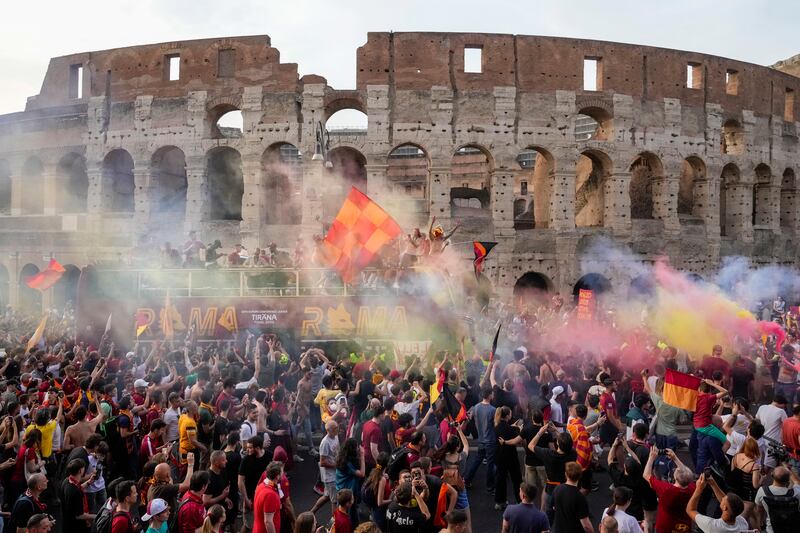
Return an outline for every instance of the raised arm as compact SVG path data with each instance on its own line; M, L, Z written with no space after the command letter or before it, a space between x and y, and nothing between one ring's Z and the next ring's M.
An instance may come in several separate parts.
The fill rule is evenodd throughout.
M705 474L701 474L696 483L696 488L687 505L686 512L690 519L694 522L698 514L700 514L697 509L700 497L702 494L707 484Z
M712 380L708 379L704 379L703 381L710 386L718 390L717 395L716 393L717 398L721 398L729 394L727 389L724 388L719 385L715 384Z

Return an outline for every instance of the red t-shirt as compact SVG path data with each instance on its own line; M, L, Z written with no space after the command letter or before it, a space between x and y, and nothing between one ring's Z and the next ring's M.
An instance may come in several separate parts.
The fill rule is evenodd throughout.
M335 533L352 533L352 524L349 515L337 508L334 513L334 529Z
M130 515L131 514L123 511L117 511L115 516L113 517L112 522L111 533L128 533L133 530L132 520Z
M364 452L365 464L368 465L375 465L376 463L370 450L372 442L376 445L380 451L380 445L383 438L383 434L378 424L371 419L364 424L362 432L362 444Z
M795 417L790 417L785 420L782 426L782 442L789 450L793 458L800 459L800 453L797 451L800 450L800 421Z
M398 428L395 432L395 444L399 447L410 442L412 437L415 432L415 427L409 427L407 428Z
M730 364L724 359L720 357L706 356L703 360L701 366L704 376L708 379L712 379L713 372L718 370L721 371L724 378L730 374Z
M617 409L616 402L612 394L605 391L601 396L600 401L600 410L605 413L611 412L612 413L617 414L616 407Z
M651 476L650 482L651 486L658 496L658 506L656 520L656 530L660 533L685 533L691 531L692 522L686 512L686 508L695 488L695 483L691 483L687 488L680 488Z
M202 496L196 495L189 490L181 500L189 500L179 508L178 521L178 533L193 533L202 526L205 516L205 508L202 501Z
M707 393L699 393L695 410L693 422L695 428L700 428L708 426L712 424L712 412L717 399L715 394Z
M252 533L267 533L264 524L263 518L265 513L273 513L273 524L276 532L280 532L280 527L281 519L280 515L281 503L277 490L265 482L261 482L256 489L253 502L254 523Z
M146 463L152 456L158 453L163 444L159 439L152 439L148 433L142 440L140 447L140 452L139 457L142 464Z
M25 482L25 464L29 461L37 461L36 449L32 448L27 448L23 443L18 452L14 471L11 478L12 481L21 482Z

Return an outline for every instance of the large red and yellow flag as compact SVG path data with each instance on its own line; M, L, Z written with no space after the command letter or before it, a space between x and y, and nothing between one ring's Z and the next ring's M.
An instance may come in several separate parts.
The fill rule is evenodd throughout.
M61 278L65 271L65 268L54 259L51 259L49 264L46 269L26 278L25 280L27 287L44 291L50 288Z
M356 188L352 187L323 242L325 252L324 256L329 265L337 271L345 282L349 282L364 268L371 262L383 246L401 234L401 227L376 203Z
M29 352L33 348L37 346L44 347L42 342L48 317L48 314L45 314L41 320L35 331L29 340L26 348Z
M698 390L702 380L698 377L676 371L667 368L664 380L663 397L663 401L667 404L686 410L693 411L696 409L696 404L699 393Z

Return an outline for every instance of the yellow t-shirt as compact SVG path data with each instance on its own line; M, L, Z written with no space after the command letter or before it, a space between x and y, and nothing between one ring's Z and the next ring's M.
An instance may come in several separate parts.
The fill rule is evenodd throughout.
M55 420L51 420L44 426L40 426L33 424L29 425L26 429L26 433L35 428L41 432L42 438L40 453L42 458L48 458L52 453L52 449L54 434L56 429L57 423Z
M197 434L197 424L193 417L187 414L184 414L180 416L178 424L179 434L179 451L182 455L193 451L195 447L188 438L196 438Z

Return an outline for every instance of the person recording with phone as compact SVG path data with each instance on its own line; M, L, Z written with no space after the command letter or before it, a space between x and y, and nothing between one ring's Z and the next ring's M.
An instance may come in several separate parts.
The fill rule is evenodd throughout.
M516 498L522 481L521 472L517 450L517 446L523 442L520 432L522 428L522 420L517 420L512 423L512 413L510 407L503 406L495 411L495 433L497 437L498 445L495 452L495 463L497 471L495 494L495 510L504 509L508 505L507 496L507 477L510 477L513 488L513 493Z

